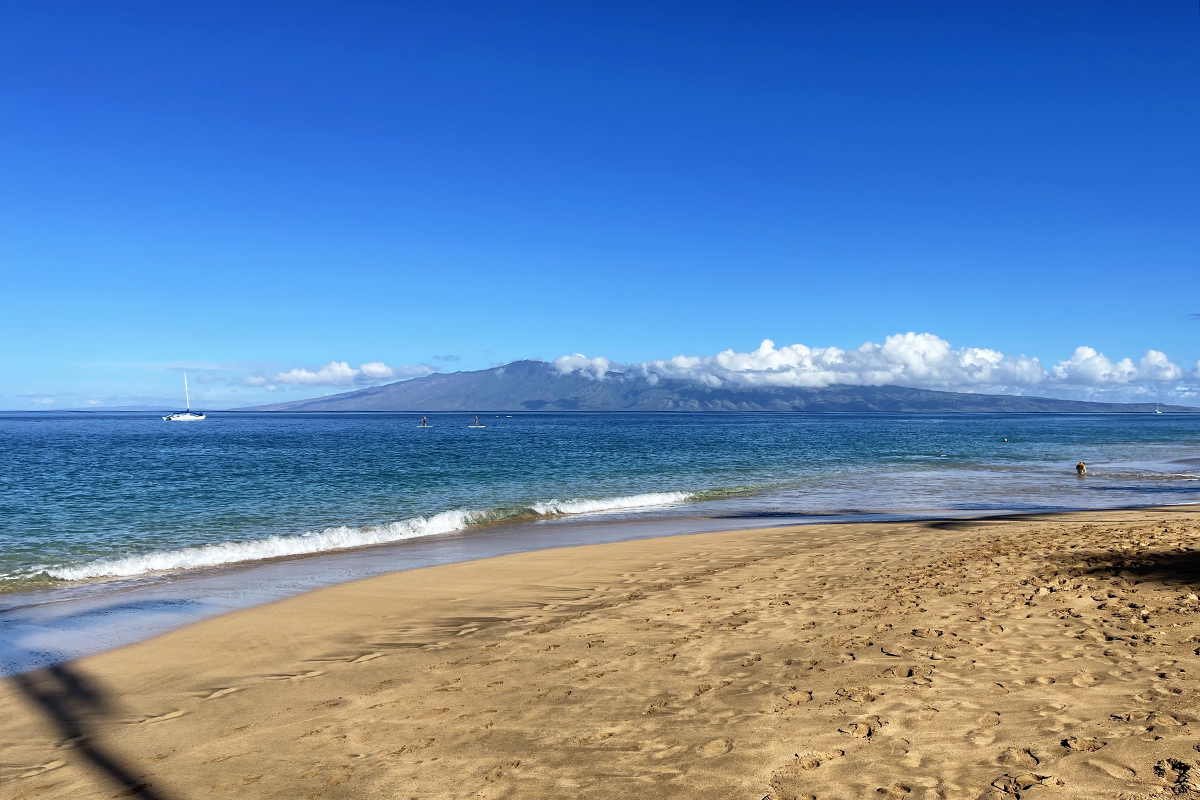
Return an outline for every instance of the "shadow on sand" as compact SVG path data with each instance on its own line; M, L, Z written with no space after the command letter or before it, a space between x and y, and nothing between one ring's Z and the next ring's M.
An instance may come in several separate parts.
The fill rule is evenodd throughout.
M1053 512L1035 513L1022 512L1018 513L992 514L971 518L958 518L922 521L916 523L929 530L960 531L996 526L1001 523L1015 522L1020 523L1049 521L1058 517L1059 513Z
M114 754L105 751L88 722L111 715L113 709L103 691L81 672L66 664L59 664L32 672L12 676L10 680L33 706L43 713L54 726L64 744L69 744L85 763L89 772L112 782L120 792L115 797L135 797L144 800L167 800L167 796L151 788L150 784L129 772L118 763Z
M1121 577L1137 582L1149 581L1176 586L1200 586L1200 551L1147 551L1138 553L1120 552L1073 553L1069 562L1064 559L1063 566L1077 569L1082 574L1104 577Z

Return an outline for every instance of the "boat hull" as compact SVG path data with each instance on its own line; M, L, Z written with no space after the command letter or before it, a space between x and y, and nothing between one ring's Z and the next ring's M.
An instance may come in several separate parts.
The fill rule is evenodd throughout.
M189 412L182 412L161 417L165 421L200 421L206 418L204 414L200 413L200 414Z

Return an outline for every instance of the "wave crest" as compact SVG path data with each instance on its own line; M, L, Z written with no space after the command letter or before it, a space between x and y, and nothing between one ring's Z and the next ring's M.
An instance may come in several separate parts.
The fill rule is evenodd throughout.
M487 511L455 510L367 527L338 526L296 535L275 535L258 540L221 543L154 552L120 558L101 559L80 565L45 568L44 573L60 580L72 581L109 577L132 577L150 573L185 570L303 555L388 543L409 539L457 532L472 526L531 516L562 516L622 511L674 505L690 500L694 495L682 492L664 492L600 499L554 500L515 510L510 508Z
M536 504L531 507L534 513L540 516L560 516L608 512L667 506L683 503L692 498L693 494L682 492L660 492L621 497L598 499L577 499L564 501L554 500Z

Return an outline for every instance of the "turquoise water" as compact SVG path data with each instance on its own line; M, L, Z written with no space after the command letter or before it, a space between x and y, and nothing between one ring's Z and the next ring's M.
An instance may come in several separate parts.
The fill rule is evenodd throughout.
M1200 415L1024 415L554 414L480 415L486 429L468 429L473 417L462 414L429 414L432 429L418 429L419 414L271 414L215 413L200 423L167 423L150 413L0 413L0 592L106 579L172 575L224 565L470 531L484 535L506 522L557 519L708 517L851 518L934 516L1009 510L1075 509L1200 502ZM1091 473L1081 481L1073 468L1082 459Z

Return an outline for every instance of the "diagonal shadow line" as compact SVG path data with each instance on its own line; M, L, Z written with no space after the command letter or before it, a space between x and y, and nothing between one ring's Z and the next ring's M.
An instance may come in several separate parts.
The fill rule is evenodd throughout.
M82 673L72 669L63 663L32 672L15 675L10 678L27 699L44 713L64 739L75 741L75 751L123 790L120 796L137 796L145 800L167 800L166 796L151 789L149 784L126 770L108 753L102 748L85 722L88 714L107 714L111 707L104 693Z

